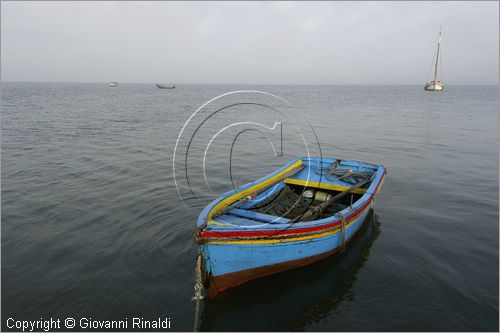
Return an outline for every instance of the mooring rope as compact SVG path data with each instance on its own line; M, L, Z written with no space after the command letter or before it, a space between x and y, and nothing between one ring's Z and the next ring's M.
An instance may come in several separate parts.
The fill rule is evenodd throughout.
M345 226L346 228L345 221L345 216L341 213L339 211L338 215L340 216L341 224L341 252L345 252L345 244L346 240L345 233Z
M331 167L319 167L315 169L315 173L321 176L325 173L324 170L326 170L326 174L325 178L330 181L338 180L353 184L358 183L362 179L366 180L370 178L370 176L364 173L358 172L353 171L349 169L344 169L336 168L336 166ZM352 177L355 181L350 180Z
M202 272L202 253L200 252L197 257L196 267L195 272L195 282L194 286L195 294L192 300L196 301L195 310L195 314L193 331L198 332L199 319L200 301L204 298L202 294L203 289Z

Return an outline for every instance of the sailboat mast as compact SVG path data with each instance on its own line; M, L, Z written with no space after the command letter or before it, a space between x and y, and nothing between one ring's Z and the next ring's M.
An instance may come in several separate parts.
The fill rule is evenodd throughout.
M440 27L438 41L437 51L435 67L434 77L434 81L438 80L437 79L437 75L438 65L439 55L441 39L441 25Z

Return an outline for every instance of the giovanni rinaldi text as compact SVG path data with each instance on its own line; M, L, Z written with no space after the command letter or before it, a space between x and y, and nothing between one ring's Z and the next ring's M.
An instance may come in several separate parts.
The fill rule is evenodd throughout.
M9 317L6 321L6 325L9 330L28 332L49 331L59 329L71 329L75 328L82 329L146 329L171 329L171 319L168 317L158 318L150 320L139 317L125 318L121 320L99 320L84 317L75 319L76 318L66 318L62 319L52 318L45 319L41 318L37 320L20 320Z

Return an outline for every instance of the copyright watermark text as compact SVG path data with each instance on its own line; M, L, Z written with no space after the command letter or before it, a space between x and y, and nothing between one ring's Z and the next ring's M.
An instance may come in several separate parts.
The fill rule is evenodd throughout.
M89 317L75 318L70 317L62 319L52 317L47 319L41 318L37 320L18 320L11 317L6 320L6 325L9 330L27 332L33 332L75 329L93 330L120 329L139 329L143 330L154 329L171 329L171 319L168 317L152 319L152 320L137 317L125 318L121 320L97 320Z

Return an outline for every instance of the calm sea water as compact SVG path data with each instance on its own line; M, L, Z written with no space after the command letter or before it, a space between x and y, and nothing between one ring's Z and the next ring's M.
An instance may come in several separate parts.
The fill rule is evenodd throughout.
M114 89L104 84L2 83L1 165L2 187L2 249L1 302L2 328L6 330L6 319L31 320L42 318L92 318L96 320L170 317L173 331L192 330L194 312L193 295L195 249L193 234L196 218L205 204L232 186L228 174L227 141L234 133L221 133L207 150L206 175L210 190L205 184L201 159L209 136L228 123L258 120L269 128L291 109L309 122L320 142L323 155L384 164L389 174L377 199L373 219L367 223L346 252L310 266L254 281L224 294L216 300L203 302L200 330L258 331L263 330L358 331L497 331L499 295L499 168L499 94L497 86L448 86L444 93L426 93L421 86L209 86L181 85L173 90L158 90L151 84L123 84ZM246 131L237 139L231 159L232 180L238 185L264 175L298 155L305 155L304 146L285 118L283 122L283 156L275 156L266 138L279 143L276 130ZM196 109L211 98L236 89L256 89L272 93L290 102L292 106L267 96L230 96L209 106L205 115L233 102L269 102L277 112L259 105L238 105L218 113L204 124L192 143L189 172L192 195L181 201L174 183L172 167L174 147L182 126ZM182 196L187 190L183 175L176 174ZM185 134L193 133L196 123L187 124ZM187 136L179 140L179 149L184 148ZM180 152L178 161L186 161Z

